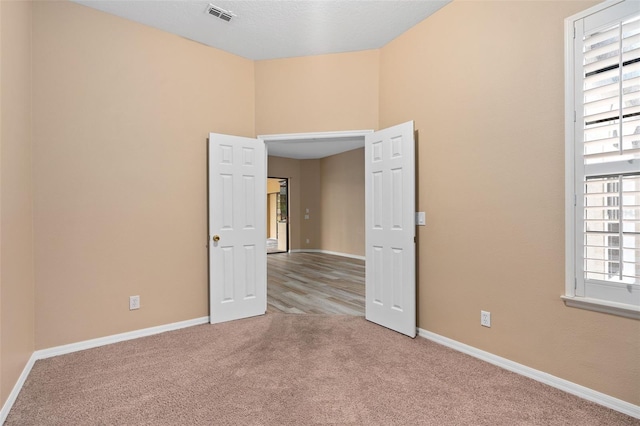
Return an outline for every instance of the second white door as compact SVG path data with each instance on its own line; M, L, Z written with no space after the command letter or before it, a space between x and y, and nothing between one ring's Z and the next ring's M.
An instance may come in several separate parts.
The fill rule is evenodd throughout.
M378 131L365 136L365 208L366 264L365 315L368 320L412 337L416 336L415 234L415 150L413 121Z

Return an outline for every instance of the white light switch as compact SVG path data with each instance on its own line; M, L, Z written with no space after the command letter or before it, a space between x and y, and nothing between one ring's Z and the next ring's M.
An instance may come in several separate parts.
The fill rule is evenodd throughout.
M307 213L304 217L305 220L308 220L309 219L309 215Z
M426 224L426 217L425 212L416 212L416 225L421 226L425 226Z

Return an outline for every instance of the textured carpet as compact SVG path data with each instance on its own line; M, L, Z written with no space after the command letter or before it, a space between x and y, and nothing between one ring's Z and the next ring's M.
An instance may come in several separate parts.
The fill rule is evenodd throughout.
M400 425L639 425L640 421L491 365L421 338L411 339L365 321L362 317L311 315L270 314L260 317L216 325L204 325L92 349L36 362L7 420L8 425L303 425L315 424Z

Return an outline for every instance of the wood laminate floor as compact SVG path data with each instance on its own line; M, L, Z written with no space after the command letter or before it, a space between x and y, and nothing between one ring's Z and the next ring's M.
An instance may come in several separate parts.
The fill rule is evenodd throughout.
M342 314L363 316L365 303L365 261L361 260L319 253L281 253L267 255L268 274L267 295L267 312L330 314Z

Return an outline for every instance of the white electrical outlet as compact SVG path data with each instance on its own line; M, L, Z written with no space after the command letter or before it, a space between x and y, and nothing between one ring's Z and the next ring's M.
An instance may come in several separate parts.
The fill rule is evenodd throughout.
M491 327L491 313L487 311L481 311L481 325L487 327Z
M310 240L308 239L306 239L306 244L309 244L310 242Z
M130 296L129 305L129 309L132 310L140 309L140 296L136 295L137 296Z

